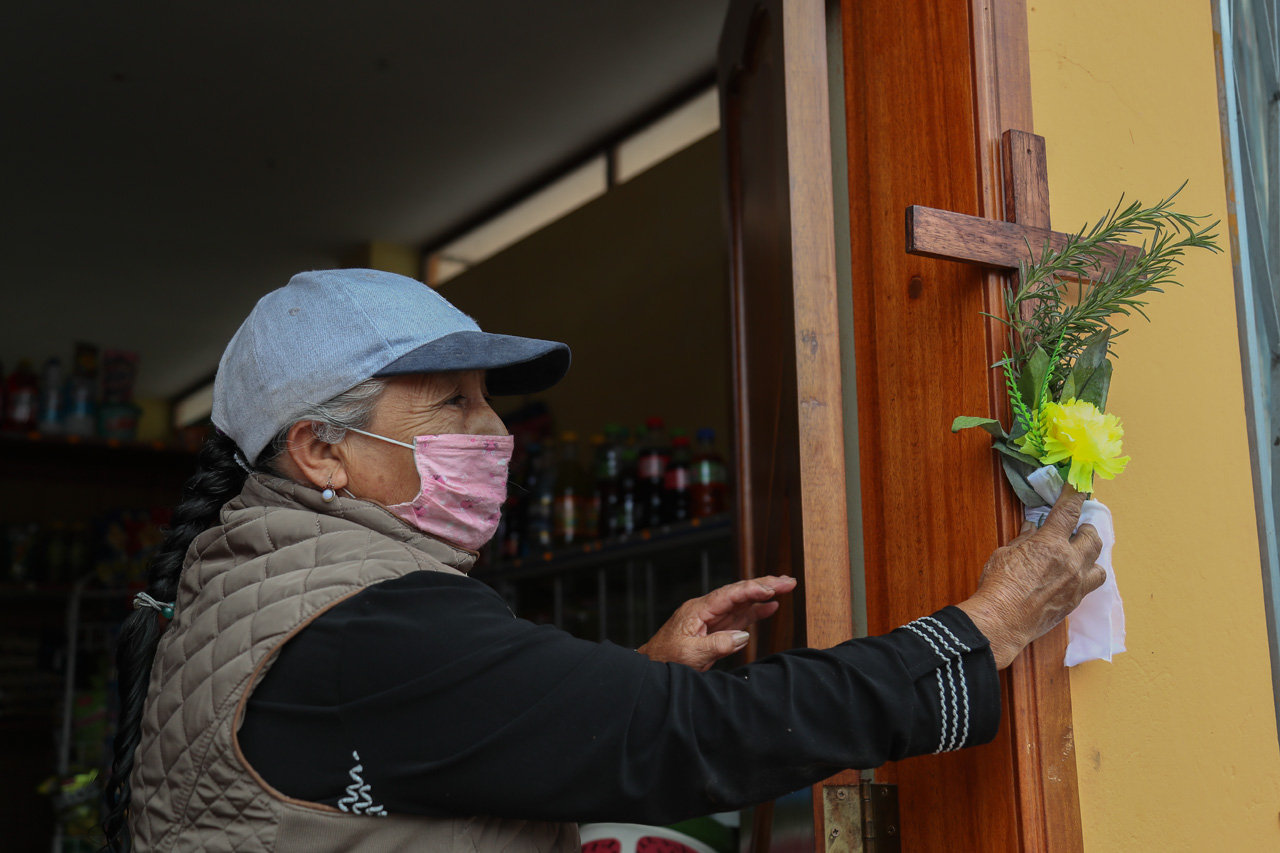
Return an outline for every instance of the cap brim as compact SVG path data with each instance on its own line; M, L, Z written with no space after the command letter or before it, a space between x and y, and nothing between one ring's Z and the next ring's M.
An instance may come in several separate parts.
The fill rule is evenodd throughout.
M568 371L571 359L569 347L563 343L475 331L457 331L423 345L390 363L373 375L380 377L407 374L480 369L487 371L487 391L494 395L514 395L535 393L549 389L560 381Z

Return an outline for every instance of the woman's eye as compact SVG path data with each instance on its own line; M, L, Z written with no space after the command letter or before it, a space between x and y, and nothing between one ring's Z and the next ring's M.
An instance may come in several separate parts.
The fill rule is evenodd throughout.
M454 405L461 406L465 404L466 400L466 396L461 394L452 398L447 401L447 405Z

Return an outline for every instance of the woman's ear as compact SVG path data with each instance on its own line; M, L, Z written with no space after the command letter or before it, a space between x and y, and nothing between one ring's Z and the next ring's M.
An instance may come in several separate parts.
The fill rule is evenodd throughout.
M348 478L339 445L332 444L319 440L315 435L310 421L301 421L291 426L287 433L286 454L290 462L302 479L321 489L331 486L337 490L347 486Z

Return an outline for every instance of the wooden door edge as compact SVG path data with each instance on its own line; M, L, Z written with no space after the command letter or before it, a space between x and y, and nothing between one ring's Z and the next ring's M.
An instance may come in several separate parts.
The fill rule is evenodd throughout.
M1073 733L1069 674L1063 662L1066 642L1065 626L1060 626L1027 649L1009 669L1003 681L1009 694L1010 723L1013 734L1020 850L1026 853L1083 853L1083 839ZM1006 219L1002 140L1005 130L1033 131L1026 0L971 0L972 46L980 197L985 217ZM997 525L1002 541L1013 539L1021 525L1021 506L1002 476L998 463L993 461L993 483L996 489ZM986 311L997 314L1003 312L1002 290L1006 277L992 272L984 277ZM1008 401L1000 381L990 381L991 408L997 417L1008 418ZM988 328L988 350L993 364L1002 354L999 331Z
M790 198L794 324L796 355L798 427L800 446L800 498L805 579L806 638L811 647L828 648L853 637L844 438L843 407L836 266L826 37L827 17L823 0L791 0L782 4L782 26L788 157L792 182Z

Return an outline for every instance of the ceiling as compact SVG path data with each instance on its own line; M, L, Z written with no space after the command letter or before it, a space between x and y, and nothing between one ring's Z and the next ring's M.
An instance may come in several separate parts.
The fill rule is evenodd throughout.
M0 361L9 370L18 356L69 358L73 340L141 353L140 396L170 396L211 373L225 343L258 297L301 269L331 266L348 250L373 239L425 245L708 75L728 0L510 0L353 3L285 0L190 5L152 0L122 4L81 2L9 4L0 33L0 58L8 83L0 89L4 267L0 316Z

